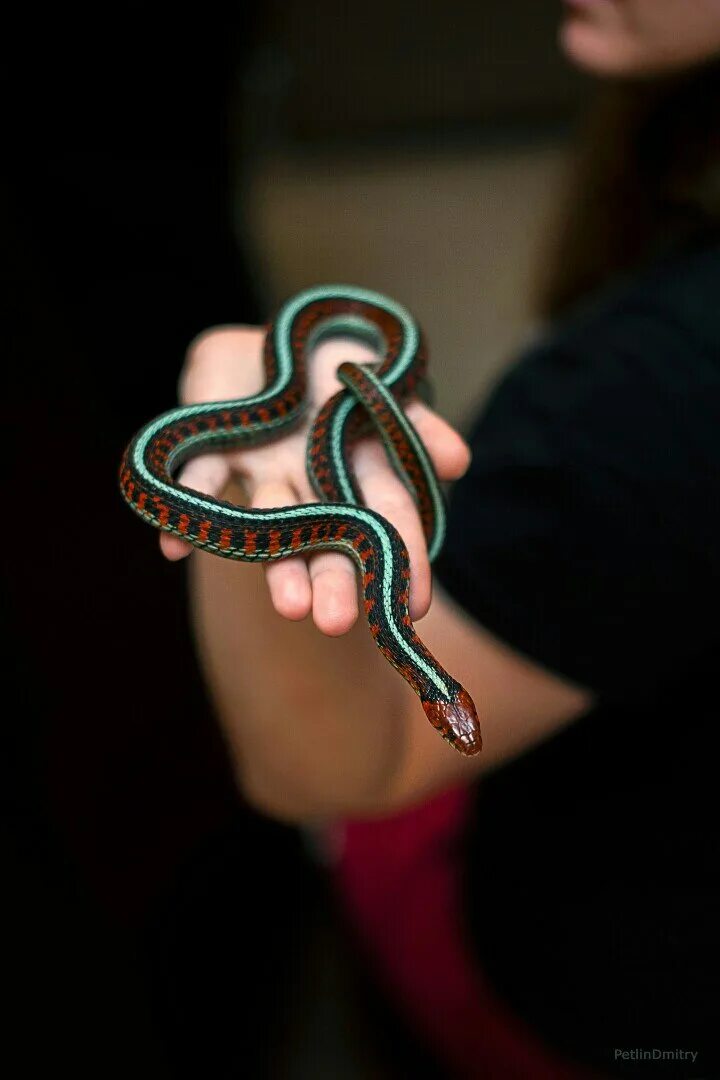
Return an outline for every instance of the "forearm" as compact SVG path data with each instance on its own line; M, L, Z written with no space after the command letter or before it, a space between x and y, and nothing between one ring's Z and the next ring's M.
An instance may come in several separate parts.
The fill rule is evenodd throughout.
M391 813L456 784L470 783L485 771L496 768L562 729L591 708L595 700L592 692L546 670L502 643L439 593L418 629L431 652L440 654L480 707L486 748L473 758L459 755L429 725L415 695L377 650L362 617L347 635L331 638L320 633L311 618L292 623L274 611L261 567L237 564L197 551L192 564L193 601L199 653L242 788L252 803L273 816L297 822Z
M194 620L201 663L242 787L250 800L277 816L308 820L352 813L372 813L382 806L406 755L408 700L415 696L379 653L362 617L348 634L333 639L320 633L310 617L298 623L280 617L271 605L262 567L231 562L198 551L192 558L191 575Z

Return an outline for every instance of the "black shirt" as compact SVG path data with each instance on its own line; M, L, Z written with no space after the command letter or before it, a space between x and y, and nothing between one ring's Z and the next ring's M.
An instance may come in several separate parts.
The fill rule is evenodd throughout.
M650 1068L671 1076L708 1076L718 1067L713 1027L720 1013L715 728L717 723L720 587L720 256L720 244L667 256L635 276L625 278L576 308L500 380L470 435L474 461L451 495L447 543L436 565L437 580L472 616L519 652L596 693L597 705L572 726L480 782L467 847L467 914L479 961L509 1005L553 1045L610 1073L637 1075L644 1065L615 1051L647 1049L698 1051L698 1059L655 1059Z

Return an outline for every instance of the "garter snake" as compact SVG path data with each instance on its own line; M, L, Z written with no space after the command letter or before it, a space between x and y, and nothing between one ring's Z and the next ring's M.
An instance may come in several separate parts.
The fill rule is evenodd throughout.
M445 671L416 634L409 615L410 558L401 536L391 523L365 505L348 460L353 439L373 424L383 439L391 464L416 501L431 561L441 549L445 525L444 501L432 464L420 438L402 410L402 404L419 389L426 373L427 351L422 331L406 308L378 292L345 284L309 288L287 300L267 327L263 355L265 386L260 392L246 398L172 408L143 427L127 446L120 469L120 489L129 506L151 525L181 537L197 547L226 558L250 562L288 557L297 553L336 549L352 557L361 575L365 614L377 647L417 693L429 721L454 748L466 755L476 754L482 746L476 710L468 692ZM306 459L307 473L320 502L268 509L244 508L187 488L173 479L183 461L204 451L263 443L280 437L299 422L307 407L306 359L314 346L325 337L340 334L371 343L381 358L376 364L342 363L336 372L344 388L329 398L316 417L309 436Z

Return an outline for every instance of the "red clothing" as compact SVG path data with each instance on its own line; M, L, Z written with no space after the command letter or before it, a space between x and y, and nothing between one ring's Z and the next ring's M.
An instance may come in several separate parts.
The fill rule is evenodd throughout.
M346 913L384 987L422 1039L448 1069L449 1076L479 1080L577 1080L590 1074L560 1059L501 1004L471 959L472 954L463 922L460 883L459 841L469 803L469 791L456 788L412 809L381 820L345 822L332 835L336 852L335 881Z

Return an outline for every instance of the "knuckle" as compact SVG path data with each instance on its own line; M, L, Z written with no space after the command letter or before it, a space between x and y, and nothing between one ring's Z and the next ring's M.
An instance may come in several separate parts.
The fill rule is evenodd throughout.
M236 344L241 339L255 337L263 333L262 329L245 324L217 324L201 330L189 343L186 350L186 362L192 363L209 354L214 355L220 350L224 352L226 347L230 344Z
M182 368L179 375L177 388L179 400L184 404L193 402L199 398L199 388L203 380L229 360L235 361L238 357L257 352L265 335L263 328L244 324L218 324L204 329L192 339L186 349Z

